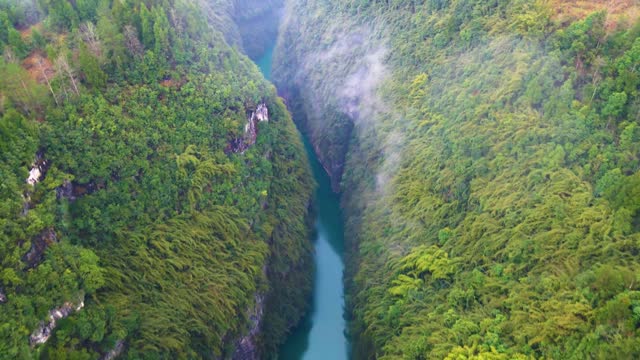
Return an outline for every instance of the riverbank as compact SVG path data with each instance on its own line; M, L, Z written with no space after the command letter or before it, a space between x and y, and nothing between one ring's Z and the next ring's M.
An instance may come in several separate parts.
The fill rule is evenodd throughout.
M300 323L294 330L285 344L281 347L280 358L290 360L303 359L307 360L318 359L332 359L339 360L348 358L349 346L346 335L346 321L344 317L344 287L343 282L344 262L343 258L344 248L344 228L339 196L332 191L330 179L318 160L308 139L303 139L314 177L318 185L315 195L314 202L316 208L315 235L314 243L315 253L315 269L313 294L310 310ZM270 79L273 50L274 46L269 46L262 57L256 61L266 79Z

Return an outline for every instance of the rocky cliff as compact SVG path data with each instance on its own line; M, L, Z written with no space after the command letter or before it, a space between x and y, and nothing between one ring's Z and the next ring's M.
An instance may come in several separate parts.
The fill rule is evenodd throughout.
M323 21L318 18L298 16L300 12L322 13L322 6L313 2L303 5L295 1L290 1L285 8L284 20L274 59L273 77L281 95L285 98L299 126L311 141L320 161L331 177L333 189L338 193L350 146L358 146L357 139L372 127L387 108L378 91L388 73L384 64L387 50L381 25L374 23L360 23L357 17L343 16L330 22Z
M272 43L273 39L277 38L279 25L283 14L284 0L235 0L233 10L233 18L238 30L242 43L242 47L245 53L254 60L265 52Z

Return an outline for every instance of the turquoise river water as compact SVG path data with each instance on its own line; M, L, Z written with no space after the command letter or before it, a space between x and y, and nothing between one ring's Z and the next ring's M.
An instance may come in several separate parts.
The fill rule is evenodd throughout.
M318 187L315 194L315 203L317 215L315 223L315 237L314 241L316 273L314 279L313 296L310 311L293 331L285 344L281 348L279 358L283 360L340 360L349 358L349 350L348 341L345 334L346 326L344 315L344 292L343 279L344 263L343 259L344 245L344 232L342 215L339 203L339 196L332 192L329 177L319 162L306 137L304 143ZM270 80L272 63L273 47L272 45L259 60L255 61L266 78Z

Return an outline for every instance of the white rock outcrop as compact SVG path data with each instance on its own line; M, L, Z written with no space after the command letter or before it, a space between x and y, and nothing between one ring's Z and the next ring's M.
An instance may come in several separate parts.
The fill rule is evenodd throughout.
M42 180L47 170L48 170L49 164L47 160L43 159L43 154L37 152L36 156L35 161L32 163L28 178L26 180L27 183L33 186Z
M26 182L31 185L34 185L39 182L42 175L42 173L39 166L34 164L31 169L29 173L29 177L27 178Z
M37 345L46 343L51 336L53 331L57 325L57 320L63 319L80 310L84 307L84 299L82 299L76 304L70 302L66 302L60 307L52 309L49 313L49 318L48 322L42 321L39 327L34 331L30 337L30 345L33 347Z
M263 122L269 122L269 116L268 109L265 103L262 103L257 106L255 111L251 112L247 123L244 128L244 133L242 137L233 140L229 145L229 151L236 153L243 153L256 142L258 131L258 123Z

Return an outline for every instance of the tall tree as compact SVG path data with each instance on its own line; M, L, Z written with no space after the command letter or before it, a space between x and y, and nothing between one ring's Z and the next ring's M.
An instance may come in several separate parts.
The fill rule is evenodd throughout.
M141 25L142 42L146 49L153 49L155 43L154 36L153 19L151 13L143 2L140 6L140 27Z
M156 8L155 15L155 19L153 27L155 44L155 53L158 55L163 55L163 57L167 58L171 52L170 43L169 32L171 28L169 22L165 13L162 8Z
M81 70L87 83L93 87L98 88L103 88L106 84L107 76L100 67L100 64L97 58L91 53L86 45L82 44L80 48L79 57L80 70Z

